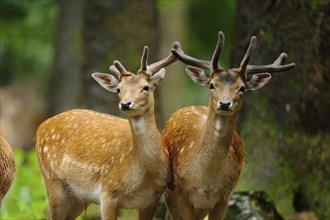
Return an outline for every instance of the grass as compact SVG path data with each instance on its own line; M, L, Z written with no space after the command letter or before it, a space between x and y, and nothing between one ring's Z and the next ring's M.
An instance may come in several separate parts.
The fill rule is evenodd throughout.
M47 206L47 200L45 191L37 163L36 155L35 155L34 151L26 152L19 150L15 150L14 152L16 164L16 175L15 180L10 190L6 196L2 204L0 215L0 219L45 219L46 215L45 211Z

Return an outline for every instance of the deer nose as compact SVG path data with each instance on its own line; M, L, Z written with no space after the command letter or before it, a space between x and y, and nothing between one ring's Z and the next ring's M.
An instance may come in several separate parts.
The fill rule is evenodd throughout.
M120 108L123 110L129 110L131 106L132 102L130 101L125 101L127 102L121 101L120 104Z
M222 110L228 110L231 106L232 103L229 101L220 101L219 104L219 108Z

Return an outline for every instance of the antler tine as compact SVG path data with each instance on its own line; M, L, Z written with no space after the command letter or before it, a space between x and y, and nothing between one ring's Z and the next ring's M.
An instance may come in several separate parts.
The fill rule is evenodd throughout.
M118 77L119 79L123 76L125 75L127 76L132 74L128 72L121 63L117 60L116 59L113 63L113 65L111 65L109 69L111 70L109 71L114 71L114 73L118 74L119 73ZM115 69L111 66L113 66L117 69L115 70L113 70Z
M173 63L178 59L171 53L165 58L150 65L149 66L149 71L152 73L158 72L160 69L165 67ZM181 49L180 45L173 43L173 48L175 48L179 50L181 50Z
M122 74L126 72L127 72L127 71L121 63L117 60L116 59L113 63L113 64L120 73Z
M147 71L148 66L147 65L148 58L149 52L149 48L148 46L144 46L143 53L141 59L141 66L140 71Z
M110 72L112 72L112 73L117 75L118 79L119 78L121 74L119 70L113 65L112 64L109 68Z
M287 54L285 53L281 53L279 57L275 60L273 64L276 65L280 65L284 64L284 63L287 58Z
M257 65L248 65L246 70L246 74L251 73L261 73L266 72L270 73L275 72L280 72L289 70L293 69L296 65L295 63L285 64L287 65L282 65L287 57L288 56L284 53L282 53L274 62L273 64L265 65L261 66Z
M254 36L252 36L250 40L249 46L240 64L241 73L244 74L247 66L250 60L257 45L257 38Z
M174 56L181 61L186 64L190 65L204 69L208 69L212 71L211 64L211 62L210 61L202 60L197 59L185 54L184 53L181 49L180 43L178 42L174 42L173 47L173 48L171 51Z
M296 64L294 63L283 65L287 57L287 53L281 53L279 57L271 64L267 65L248 65L248 64L257 45L257 38L254 36L252 36L250 42L249 46L241 62L240 67L240 72L244 79L247 79L247 74L252 73L265 73L265 72L269 73L274 72L280 72L289 70L295 67Z
M161 60L150 65L149 68L151 72L151 73L155 73L159 71L160 69L165 67L173 63L177 60L175 56L171 54L169 55L165 58Z
M212 65L214 71L219 70L219 68L221 68L219 64L219 60L223 49L224 47L224 43L225 37L222 31L219 31L218 34L218 41L211 61Z

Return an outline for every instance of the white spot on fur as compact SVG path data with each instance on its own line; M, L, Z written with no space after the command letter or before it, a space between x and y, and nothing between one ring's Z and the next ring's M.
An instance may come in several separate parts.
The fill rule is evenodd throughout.
M48 149L48 147L46 146L44 146L43 151L45 153L47 153Z
M122 162L124 158L124 154L121 154L119 161L120 162Z
M189 146L188 148L191 149L189 148L193 148L191 147L195 144L194 143L193 141Z

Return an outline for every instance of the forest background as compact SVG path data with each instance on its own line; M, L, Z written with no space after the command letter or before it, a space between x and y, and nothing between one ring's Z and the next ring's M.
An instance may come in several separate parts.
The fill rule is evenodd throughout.
M321 219L330 219L330 113L330 55L330 0L294 0L290 1L272 0L229 0L207 1L123 0L1 0L0 29L0 84L1 134L15 150L16 163L18 167L16 180L1 209L0 218L28 219L45 218L46 199L34 151L34 134L38 125L46 118L69 109L86 108L122 116L118 110L118 101L116 95L110 94L96 84L90 75L94 72L109 72L108 67L116 58L134 73L138 69L143 46L150 46L150 63L167 56L174 41L179 41L186 53L201 59L210 59L216 44L218 30L222 30L226 37L224 50L220 63L225 69L238 66L244 54L251 36L258 36L258 46L251 61L252 64L268 64L274 61L282 51L288 54L288 62L296 62L295 70L276 74L264 89L247 93L240 113L237 128L246 146L247 160L237 191L261 190L266 192L279 211L286 219L290 219L297 209L311 209ZM193 83L186 74L182 63L177 62L167 69L165 79L158 88L156 95L157 122L160 130L173 112L187 105L208 105L208 90Z

